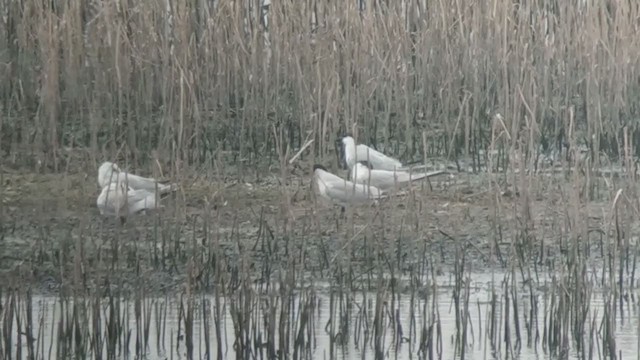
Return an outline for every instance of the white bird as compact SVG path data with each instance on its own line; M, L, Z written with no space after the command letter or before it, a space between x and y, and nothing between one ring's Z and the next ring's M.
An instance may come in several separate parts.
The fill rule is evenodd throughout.
M384 198L385 194L381 190L374 186L367 186L362 184L358 184L341 178L329 172L321 165L317 164L313 166L314 171L313 180L316 189L320 196L336 204L344 206L356 204L360 204L370 202L374 200Z
M397 170L387 170L375 169L370 162L364 161L358 161L351 169L350 176L351 180L357 183L361 184L374 186L383 191L387 191L396 187L401 187L406 185L413 181L422 180L435 176L448 173L445 171L421 172L412 172Z
M176 184L163 184L155 179L147 178L121 171L121 169L115 164L111 162L103 162L98 170L98 185L103 189L111 183L119 181L119 179L123 179L129 188L135 190L146 190L156 192L156 185L158 190L161 195L162 194L174 191L178 188Z
M347 135L338 140L340 147L343 160L348 169L352 169L359 160L366 160L376 169L390 170L399 169L403 167L402 163L396 159L388 156L378 151L363 144L359 144L356 146L355 141L352 136Z
M101 215L113 215L119 217L123 221L126 216L135 214L144 210L153 209L161 207L154 191L150 191L145 189L134 189L128 188L124 179L119 179L118 181L107 184L102 190L97 199L96 203Z

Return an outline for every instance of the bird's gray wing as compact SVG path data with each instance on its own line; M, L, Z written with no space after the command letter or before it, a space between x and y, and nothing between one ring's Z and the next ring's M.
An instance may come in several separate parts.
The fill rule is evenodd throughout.
M374 169L369 172L368 176L363 175L359 178L359 182L364 184L368 184L377 187L381 189L389 189L397 185L402 185L402 173L397 171L381 170Z
M428 177L426 173L403 172L402 172L396 172L395 178L396 178L397 183L403 184L408 183L412 181L417 181L422 179L426 179Z
M375 169L393 170L396 168L402 168L402 163L398 160L386 155L374 149L360 143L357 147L356 155L358 161L363 160L367 160L372 166Z
M128 213L133 214L143 210L156 208L158 204L157 199L155 192L142 189L139 190L129 190L127 194L128 208Z
M127 193L127 200L130 202L136 202L147 199L147 198L151 197L155 197L155 192L150 190L144 189L129 189Z
M142 189L152 191L156 191L156 185L160 193L164 193L169 192L175 190L176 186L175 184L162 184L155 179L149 178L144 177L133 174L122 172L119 177L124 178L130 188L138 190Z
M427 165L421 164L417 164L413 165L404 165L396 170L404 171L408 172L409 171L416 172L420 171L424 171L427 167Z
M332 183L327 186L326 193L329 197L337 201L345 203L360 203L369 201L380 197L380 190L374 187L367 187L361 184L355 184L351 182L343 182L341 183Z
M346 180L334 174L327 171L325 171L324 173L323 171L321 178L324 182L329 183L342 183Z

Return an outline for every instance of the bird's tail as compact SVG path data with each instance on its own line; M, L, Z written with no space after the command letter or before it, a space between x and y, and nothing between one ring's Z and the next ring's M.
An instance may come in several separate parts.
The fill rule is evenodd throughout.
M445 170L436 170L438 171L434 171L422 173L412 173L411 176L411 181L415 181L425 179L436 176L441 175L448 175L451 173Z
M166 183L162 184L158 182L157 185L158 192L161 196L161 198L163 198L167 196L171 193L176 192L178 189L178 184L174 183L168 184L170 183Z

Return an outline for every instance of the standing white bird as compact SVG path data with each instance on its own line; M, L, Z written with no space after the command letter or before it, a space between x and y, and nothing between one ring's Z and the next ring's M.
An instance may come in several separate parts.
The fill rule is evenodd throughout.
M153 209L160 207L155 191L151 191L144 189L134 189L128 188L124 180L119 178L119 180L108 184L104 187L97 199L96 203L101 215L108 215L120 217L122 222L126 216L134 214L144 210Z
M147 178L121 171L121 169L115 164L111 162L103 162L98 170L98 184L103 189L111 183L117 182L121 179L126 182L128 188L136 190L146 190L155 192L157 188L160 194L162 194L174 191L177 189L177 184L163 184L155 179Z
M433 176L435 176L448 173L445 171L421 172L412 172L397 170L387 170L375 169L370 162L364 161L358 161L351 169L350 176L351 180L357 183L361 184L374 186L384 191L390 190L397 186L398 188L406 185L413 181L423 180Z
M336 204L344 206L356 204L360 204L370 202L374 200L384 198L385 194L381 190L374 186L367 186L362 184L358 184L341 178L329 172L321 165L317 164L313 166L314 173L313 178L313 182L319 195L324 198Z
M352 136L347 135L338 140L340 149L341 149L342 160L348 169L352 169L358 161L364 160L368 161L375 169L389 170L400 169L404 166L399 160L388 156L378 151L363 144L356 145Z

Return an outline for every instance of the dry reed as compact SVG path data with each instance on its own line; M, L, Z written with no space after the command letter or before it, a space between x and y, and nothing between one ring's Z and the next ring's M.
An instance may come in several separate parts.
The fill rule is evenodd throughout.
M453 3L418 1L278 1L262 8L257 1L140 2L45 2L0 0L0 76L0 161L0 257L20 259L0 288L0 357L105 357L152 352L226 358L232 350L238 358L274 357L312 358L320 333L328 336L330 358L354 345L380 359L405 347L423 357L445 357L439 292L450 290L455 322L454 351L460 358L471 357L477 343L497 357L515 357L525 346L564 358L573 349L583 358L620 357L616 320L628 318L634 295L638 245L635 220L640 214L635 168L640 130L637 123L639 99L637 25L640 5L632 2L535 0L530 2L461 0ZM147 226L116 227L106 221L97 226L83 218L69 224L36 222L32 247L12 255L3 250L21 219L9 218L14 186L5 176L5 168L64 173L68 192L73 188L73 174L107 159L117 159L128 167L169 168L167 176L178 178L203 172L222 180L238 180L231 190L205 194L198 213L188 213L189 200L177 197L166 213L149 218ZM406 162L441 157L456 161L459 170L488 173L483 183L490 215L480 220L470 210L454 223L437 224L439 207L423 188L411 188L406 195L363 210L350 208L335 224L314 207L300 217L292 184L299 175L297 162L330 160L336 134L347 131ZM60 284L53 306L38 305L31 291L16 284L49 276ZM274 174L278 186L258 208L240 202L249 181L260 186ZM486 304L472 298L472 271L479 258L492 273ZM145 281L154 276L168 276L180 291L164 298L153 298ZM438 272L447 265L452 277L444 291ZM597 287L603 289L601 313L592 309ZM45 218L51 208L33 209L33 218ZM327 323L319 324L321 308L329 312ZM469 207L469 197L460 197L456 204ZM460 223L468 223L477 233L468 234ZM408 317L400 311L408 296ZM326 298L318 288L327 282ZM174 316L178 326L166 325Z

